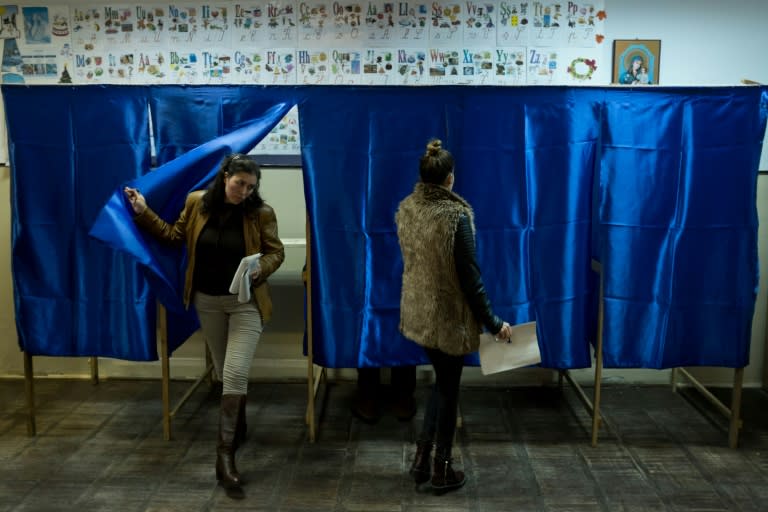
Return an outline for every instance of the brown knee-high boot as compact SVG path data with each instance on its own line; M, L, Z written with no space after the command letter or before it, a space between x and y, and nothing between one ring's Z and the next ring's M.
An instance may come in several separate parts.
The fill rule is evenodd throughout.
M246 407L247 399L245 395L239 403L239 410L237 420L234 442L234 446L235 452L240 446L244 445L247 437Z
M245 395L222 395L221 402L219 432L216 463L216 477L231 497L243 497L230 494L230 491L241 491L242 480L235 464L235 438L239 416L241 408L240 402L245 400Z

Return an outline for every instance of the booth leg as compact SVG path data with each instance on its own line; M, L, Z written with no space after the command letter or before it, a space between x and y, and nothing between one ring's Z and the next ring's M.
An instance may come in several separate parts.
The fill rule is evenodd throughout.
M604 278L601 265L593 263L593 268L599 271L599 298L598 313L597 336L595 351L595 365L592 425L592 434L591 443L592 447L597 447L598 433L600 425L600 418L601 386L603 362L603 341L604 319Z
M26 398L28 411L27 426L27 434L31 437L36 435L35 403L34 390L34 380L32 356L28 353L24 351L24 364L25 386Z
M315 422L315 386L314 365L310 357L308 359L307 394L308 403L306 413L306 422L309 428L309 442L314 443L316 439Z
M212 369L207 372L206 381L209 387L212 388L214 384L215 378L213 367L213 363L211 353L206 343L205 346L205 365L206 369Z
M602 361L602 355L600 350L598 357L598 360L596 364L595 375L592 417L592 428L591 447L597 447L599 430L601 422L600 408L601 400L601 383Z
M325 378L325 368L321 368L320 373L315 376L315 368L313 352L313 318L312 285L311 228L309 215L306 216L306 240L305 271L304 275L305 285L306 307L306 321L307 365L307 406L305 416L305 420L309 430L309 441L313 444L316 440L316 411L315 402L318 389L321 383Z
M163 418L163 434L164 440L169 441L171 440L171 430L170 407L170 398L169 365L169 361L166 353L161 357L162 375L162 396Z
M171 424L170 401L170 379L169 356L167 333L167 323L165 308L159 304L160 349L161 368L162 378L162 400L163 416L162 420L163 426L163 436L165 441L171 441Z
M737 368L734 372L734 379L732 392L731 411L729 429L729 447L734 448L738 447L739 431L742 425L740 414L742 395L744 368Z
M95 357L89 357L88 360L90 368L90 373L91 383L96 386L99 382L99 373L98 358L94 356Z

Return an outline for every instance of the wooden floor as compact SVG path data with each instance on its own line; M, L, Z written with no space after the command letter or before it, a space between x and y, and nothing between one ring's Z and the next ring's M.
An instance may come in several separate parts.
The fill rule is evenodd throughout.
M764 511L768 510L768 396L761 390L745 390L743 412L745 422L739 449L727 448L727 424L692 392L672 393L668 387L604 386L602 407L613 430L602 430L598 447L590 447L591 420L570 388L462 388L463 427L458 434L457 466L465 468L469 481L463 489L440 497L416 488L407 473L428 389L420 384L417 393L419 413L413 422L400 423L388 413L375 425L362 424L348 413L355 383L332 383L327 386L317 443L309 444L304 419L306 389L303 383L251 383L248 402L249 439L238 455L238 466L247 482L245 501L231 501L215 483L213 466L217 431L218 402L207 388L198 389L173 425L174 440L162 440L160 381L105 381L95 386L86 381L36 380L38 436L27 437L23 381L0 380L0 512L97 511L345 511L378 512L401 511ZM172 383L174 397L182 396L188 383Z

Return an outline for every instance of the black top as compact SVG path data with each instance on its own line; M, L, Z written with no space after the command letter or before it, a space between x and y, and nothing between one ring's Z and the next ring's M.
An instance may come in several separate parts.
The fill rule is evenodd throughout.
M497 334L503 326L503 321L493 313L483 282L479 266L477 262L474 235L468 217L462 214L459 218L454 245L454 256L459 282L463 292L476 319L493 334Z
M197 241L193 281L194 290L210 295L230 295L229 286L242 258L246 255L243 226L243 208L239 205L225 204L221 214L211 217L206 223L201 232Z

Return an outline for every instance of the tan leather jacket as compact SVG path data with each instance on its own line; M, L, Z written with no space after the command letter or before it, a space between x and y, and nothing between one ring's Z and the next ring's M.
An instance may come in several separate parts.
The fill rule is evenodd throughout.
M262 252L260 260L261 274L252 287L252 296L261 313L263 324L267 323L272 315L272 304L267 279L284 261L284 247L279 237L276 217L273 209L265 203L261 206L256 214L244 217L244 236L247 255ZM185 272L184 303L188 308L191 298L195 259L195 253L198 237L209 217L201 212L202 197L206 191L195 191L188 195L182 212L174 224L167 223L149 208L134 217L134 221L141 227L159 239L172 244L180 244L185 243L188 250L187 267Z

